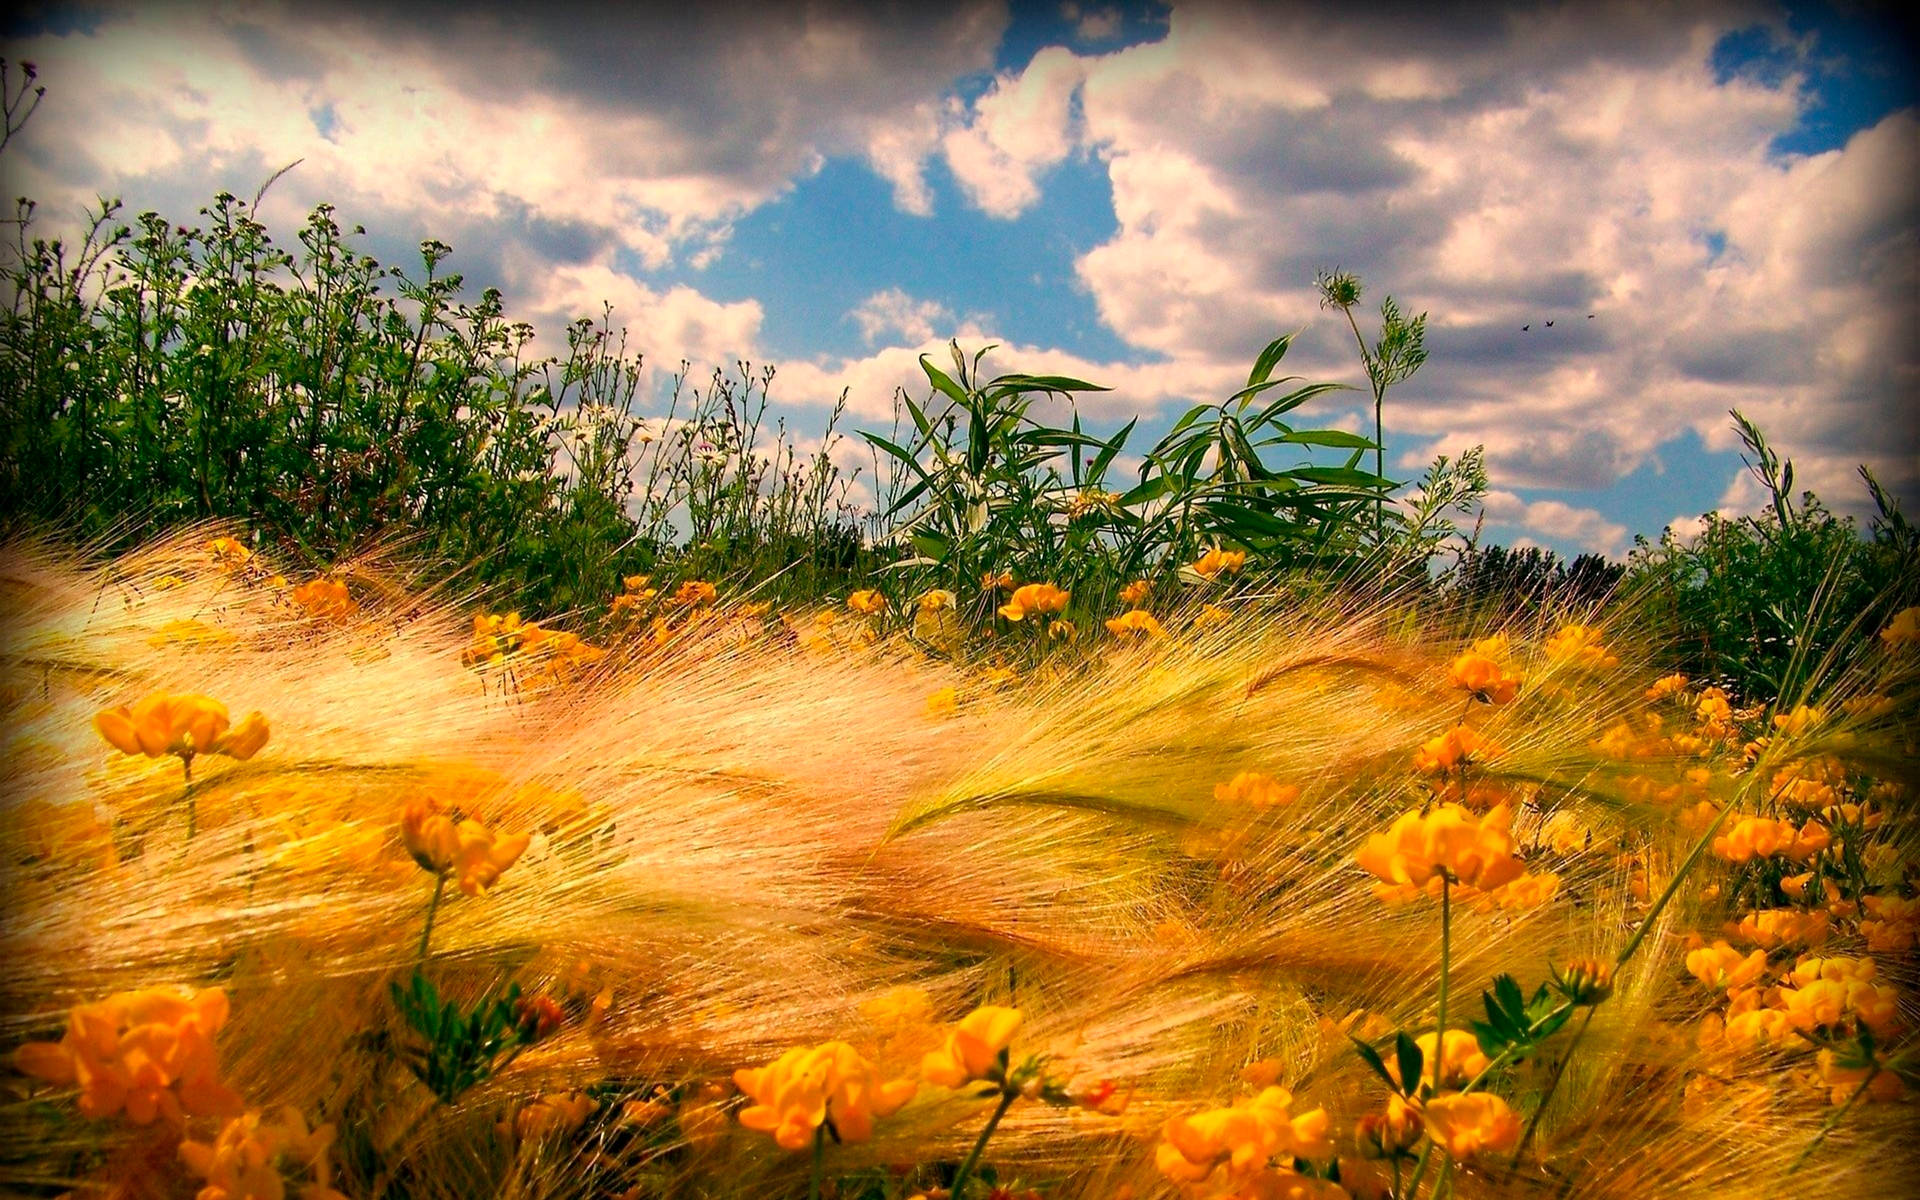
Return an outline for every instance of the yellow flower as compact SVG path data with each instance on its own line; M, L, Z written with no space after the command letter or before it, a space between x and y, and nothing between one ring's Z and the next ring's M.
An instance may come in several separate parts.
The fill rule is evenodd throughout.
M1064 609L1069 599L1069 593L1049 583L1035 583L1021 586L1013 591L1008 603L999 608L999 615L1012 622L1020 622L1029 614L1045 614L1058 613Z
M1650 702L1657 702L1668 697L1683 693L1688 686L1689 680L1684 674L1674 673L1656 680L1646 691L1644 698Z
M1889 648L1897 650L1908 649L1920 643L1920 607L1910 607L1897 612L1879 635Z
M1108 631L1117 635L1130 634L1137 634L1149 637L1165 637L1165 630L1153 615L1143 609L1133 609L1117 618L1105 620L1105 626Z
M523 834L501 838L477 821L469 819L456 822L431 797L417 797L406 804L401 819L402 842L420 867L438 876L454 878L462 891L471 896L479 896L526 851L531 835Z
M1293 1096L1284 1088L1271 1085L1249 1100L1231 1106L1168 1119L1163 1129L1164 1141L1156 1148L1156 1165L1164 1176L1179 1183L1202 1183L1223 1167L1230 1183L1245 1183L1260 1174L1274 1155L1318 1159L1332 1153L1327 1134L1328 1116L1320 1107L1294 1117L1289 1111Z
M1604 670L1618 666L1620 660L1608 650L1600 640L1600 632L1593 627L1571 622L1562 628L1546 643L1545 652L1550 660L1589 670Z
M926 702L926 712L932 716L944 716L956 713L958 706L958 693L956 687L951 685L938 689L929 695Z
M1498 752L1499 747L1475 731L1464 726L1457 726L1422 744L1415 756L1414 769L1429 773L1441 773L1463 767L1477 756L1486 757Z
M1224 573L1236 573L1244 567L1246 556L1245 551L1227 551L1217 547L1209 549L1191 568L1196 574L1210 580Z
M228 1119L212 1143L184 1140L178 1148L182 1163L207 1182L198 1194L198 1200L280 1200L287 1193L282 1164L297 1165L312 1173L313 1183L300 1189L301 1200L346 1200L331 1187L327 1151L334 1138L333 1126L324 1123L310 1131L299 1111L290 1106L282 1109L277 1121L266 1121L257 1110Z
M1510 831L1511 811L1501 804L1479 818L1458 804L1446 803L1425 814L1413 810L1400 816L1386 832L1370 835L1355 855L1357 864L1387 884L1423 886L1443 874L1456 882L1489 891L1523 875L1524 865L1512 854L1517 844Z
M1802 912L1791 909L1770 909L1750 913L1728 927L1728 932L1741 941L1769 950L1788 945L1819 946L1825 944L1831 933L1829 914L1822 911Z
M681 583L674 593L673 599L676 604L692 607L714 604L717 598L717 589L712 583L698 580L689 580Z
M839 1142L857 1142L871 1138L874 1119L890 1115L910 1100L917 1089L913 1080L880 1081L873 1067L846 1042L832 1041L819 1046L792 1048L767 1067L736 1070L733 1080L753 1102L738 1113L743 1127L772 1134L781 1147L794 1152L809 1147L818 1128L829 1121Z
M1860 1098L1872 1101L1887 1102L1899 1099L1905 1091L1901 1077L1892 1070L1881 1069L1873 1074L1869 1083L1869 1065L1841 1066L1836 1051L1822 1048L1816 1058L1821 1083L1828 1088L1831 1105L1838 1106L1848 1103L1865 1083L1866 1089Z
M1077 635L1077 627L1070 621L1062 619L1057 619L1050 622L1047 627L1047 634L1050 639L1059 640L1068 640Z
M110 995L105 1001L73 1007L65 1036L59 1043L29 1042L14 1051L14 1068L49 1083L80 1085L79 1111L91 1118L106 1118L123 1110L135 1124L150 1124L158 1115L179 1126L190 1116L230 1116L241 1111L241 1097L221 1083L212 1038L228 1017L228 1002L223 990L158 987Z
M1385 1113L1369 1114L1356 1122L1355 1139L1367 1157L1388 1158L1407 1156L1419 1142L1424 1132L1419 1111L1400 1096L1389 1095Z
M1449 681L1451 685L1467 692L1474 698L1493 705L1505 705L1516 696L1522 681L1519 677L1510 675L1491 657L1470 651L1455 658L1449 668Z
M1489 1092L1444 1094L1427 1101L1423 1110L1424 1123L1430 1137L1456 1159L1468 1159L1484 1151L1499 1153L1513 1150L1521 1134L1521 1123L1505 1100Z
M922 1076L928 1083L951 1088L960 1087L972 1080L986 1078L997 1065L999 1057L1007 1048L1022 1019L1019 1009L983 1004L960 1020L949 1033L943 1047L924 1056L922 1063Z
M1015 586L1015 580L1012 573L1004 571L996 574L990 571L982 573L981 582L982 591L1002 590L1011 591Z
M209 556L215 564L227 569L244 566L255 556L239 539L223 535L212 538L206 546Z
M1448 1029L1445 1038L1445 1055L1440 1067L1440 1084L1443 1089L1458 1089L1474 1079L1490 1065L1490 1060L1480 1049L1475 1035L1463 1029ZM1415 1038L1423 1062L1422 1079L1430 1082L1434 1075L1436 1035L1430 1032ZM1397 1063L1389 1062L1388 1073L1404 1087L1404 1081L1400 1080Z
M1751 984L1764 976L1767 968L1767 953L1762 949L1743 955L1722 939L1707 947L1690 950L1685 957L1685 966L1693 976L1709 987L1719 989L1735 989Z
M1129 583L1120 590L1118 597L1120 602L1130 607L1137 607L1143 603L1151 593L1151 584L1148 580L1140 579Z
M231 727L228 711L222 703L204 695L155 693L132 705L101 711L94 718L95 728L107 742L125 754L155 757L173 754L189 762L198 753L214 753L243 760L252 757L268 740L269 732L263 715L254 711L237 727Z
M1809 820L1797 830L1790 822L1750 816L1741 818L1726 832L1713 838L1712 848L1715 854L1732 862L1746 862L1757 857L1783 856L1797 863L1805 863L1832 843L1830 831L1817 821Z
M347 586L334 580L319 578L293 588L289 594L290 598L315 619L344 622L358 611L358 604L351 598Z
M869 589L852 592L847 601L847 607L853 612L869 616L881 614L887 609L885 598L877 591Z
M1214 800L1226 803L1247 803L1259 809L1291 804L1299 798L1302 790L1296 785L1282 783L1270 775L1252 771L1244 771L1237 774L1230 781L1216 785L1213 792Z

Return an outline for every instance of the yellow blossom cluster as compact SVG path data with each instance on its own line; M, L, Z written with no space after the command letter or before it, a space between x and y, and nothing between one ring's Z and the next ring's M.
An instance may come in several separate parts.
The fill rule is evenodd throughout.
M1525 866L1513 855L1517 845L1510 829L1512 814L1506 806L1499 805L1483 816L1476 816L1462 806L1446 802L1424 813L1416 810L1404 813L1384 832L1370 835L1354 856L1357 864L1389 886L1412 885L1422 888L1441 877L1489 892L1523 875Z
M608 614L610 619L629 621L639 617L645 613L659 595L658 589L651 586L651 576L643 574L622 577L623 591L613 599Z
M340 623L350 620L360 609L344 583L324 578L317 578L293 588L287 593L288 597L310 617L319 620Z
M1549 660L1556 663L1593 671L1607 670L1618 666L1620 660L1603 644L1599 629L1583 624L1571 623L1564 626L1547 641L1544 650Z
M346 1200L346 1196L332 1188L328 1151L335 1135L332 1124L323 1124L310 1130L299 1110L286 1106L271 1120L253 1110L227 1120L211 1143L187 1139L178 1146L181 1161L205 1182L195 1200L283 1200L287 1193L286 1167L291 1166L310 1175L312 1180L299 1188L298 1200Z
M400 822L402 841L409 853L424 870L443 878L452 878L463 892L473 897L482 894L524 853L532 838L527 834L501 837L474 819L454 820L431 796L417 796L406 804Z
M923 1057L921 1073L925 1081L936 1086L958 1088L973 1080L987 1078L1010 1043L1022 1020L1019 1009L984 1004L962 1018L948 1034L944 1043Z
M1254 771L1241 771L1230 780L1214 786L1213 795L1215 800L1224 803L1247 804L1260 809L1284 806L1295 802L1302 793L1298 785L1284 783L1267 774Z
M1220 1172L1230 1184L1244 1184L1265 1173L1273 1157L1321 1159L1333 1153L1327 1134L1328 1115L1321 1107L1296 1115L1291 1114L1292 1094L1281 1086L1268 1086L1253 1097L1233 1105L1170 1118L1163 1128L1163 1140L1156 1149L1156 1165L1163 1175L1178 1183L1204 1183Z
M870 1140L875 1120L892 1114L911 1099L918 1087L912 1079L884 1081L849 1043L831 1041L820 1045L790 1049L766 1067L737 1069L733 1081L752 1103L738 1113L743 1127L771 1134L780 1147L792 1151L808 1148L821 1127L830 1122L835 1137L844 1143Z
M1106 619L1105 626L1109 632L1118 635L1136 635L1156 638L1165 636L1166 632L1158 620L1150 613L1142 609L1133 609L1116 618Z
M1069 593L1049 583L1034 583L1021 586L1014 590L1008 602L998 609L999 615L1011 622L1020 622L1030 615L1042 615L1058 613L1064 610L1069 600Z
M102 711L94 717L95 728L107 742L125 754L152 757L175 755L188 762L199 753L211 753L243 760L253 757L268 741L269 729L262 713L252 712L237 726L233 726L226 705L205 695L153 693L135 704Z
M1206 579L1212 580L1224 573L1236 573L1244 568L1246 557L1245 551L1228 551L1218 547L1208 549L1191 567L1194 573Z
M160 1117L177 1126L189 1117L237 1115L242 1107L240 1097L221 1082L213 1037L228 1019L228 1000L223 990L156 987L114 994L102 1001L73 1007L65 1036L57 1043L29 1042L16 1049L13 1066L21 1072L50 1083L80 1086L79 1109L85 1116L98 1119L124 1112L135 1124L148 1124Z
M877 590L865 589L855 591L849 595L846 603L849 610L862 616L875 616L885 613L887 606L886 600Z
M1824 824L1810 819L1798 827L1788 821L1746 815L1733 822L1727 830L1713 839L1712 848L1715 854L1731 862L1739 863L1777 855L1804 864L1832 844L1831 832Z
M1497 651L1504 648L1505 640L1503 636L1483 640L1467 652L1456 657L1450 665L1448 675L1450 685L1465 692L1474 699L1493 705L1504 705L1515 699L1522 682L1521 677L1509 674L1501 664Z
M1477 761L1498 753L1500 748L1475 730L1464 726L1456 726L1422 744L1415 756L1413 769L1427 773L1442 773L1461 769L1471 761Z

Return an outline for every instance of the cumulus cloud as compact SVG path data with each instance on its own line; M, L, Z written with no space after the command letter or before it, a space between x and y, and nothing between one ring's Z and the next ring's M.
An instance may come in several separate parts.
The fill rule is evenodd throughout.
M865 342L872 344L886 336L897 334L914 343L926 343L936 338L939 332L951 328L953 321L952 314L945 306L931 300L916 300L900 288L891 288L873 294L848 314L860 329Z
M1484 497L1485 518L1489 524L1523 530L1595 553L1617 556L1625 552L1629 532L1623 524L1609 520L1595 509L1569 505L1559 500L1526 501L1511 491L1491 490Z

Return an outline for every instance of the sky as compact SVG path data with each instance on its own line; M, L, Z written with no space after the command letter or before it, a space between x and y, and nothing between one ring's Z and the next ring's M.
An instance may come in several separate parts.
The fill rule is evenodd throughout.
M1363 279L1362 326L1387 294L1428 318L1428 363L1387 400L1387 473L1412 480L1432 457L1484 445L1491 481L1482 540L1623 556L1636 536L1694 529L1702 512L1752 513L1761 499L1726 413L1740 408L1795 462L1796 480L1842 511L1865 512L1860 463L1920 510L1920 437L1914 421L1920 305L1920 146L1911 31L1862 3L1184 4L954 0L941 4L520 4L138 3L19 5L3 24L6 58L36 63L47 100L0 162L8 194L33 196L50 228L102 193L186 221L221 188L247 196L290 161L260 211L284 244L313 205L329 201L382 261L415 265L421 238L447 241L471 291L493 285L553 350L567 322L609 304L659 377L744 360L778 367L771 395L791 426L815 430L844 391L851 425L888 429L898 386L925 394L918 355L996 344L990 368L1071 374L1112 388L1079 401L1088 426L1106 431L1140 415L1139 449L1191 403L1229 396L1269 339L1294 332L1291 374L1365 384L1345 319L1319 306L1315 272L1339 267ZM1370 397L1355 389L1298 411L1301 425L1371 429Z

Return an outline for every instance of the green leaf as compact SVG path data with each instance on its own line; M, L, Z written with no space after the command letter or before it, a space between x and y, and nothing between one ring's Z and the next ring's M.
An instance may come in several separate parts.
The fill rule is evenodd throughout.
M1270 379L1273 371L1289 349L1292 335L1288 334L1276 339L1268 344L1257 357L1248 377L1249 388L1261 384Z
M1395 1033L1395 1052L1403 1092L1411 1095L1417 1088L1422 1077L1424 1062L1422 1051L1415 1040L1403 1031Z
M967 393L949 376L931 363L927 355L923 354L919 357L920 364L934 387L957 403L965 406L968 401Z
M1349 432L1329 429L1290 432L1275 439L1277 443L1295 444L1366 450L1375 448L1371 439Z
M1387 1069L1379 1053L1368 1043L1356 1037L1349 1036L1357 1054L1386 1082L1397 1089L1399 1085Z

